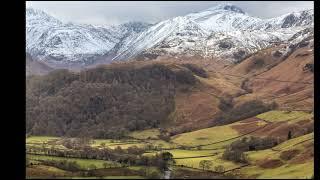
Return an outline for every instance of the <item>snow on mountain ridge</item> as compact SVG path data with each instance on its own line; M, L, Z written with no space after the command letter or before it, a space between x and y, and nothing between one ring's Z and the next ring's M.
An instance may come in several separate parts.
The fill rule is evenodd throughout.
M285 41L297 32L305 28L313 26L313 10L290 13L277 17L268 19L264 19L250 16L239 8L229 3L215 6L202 11L164 20L152 25L146 23L136 22L125 23L117 26L91 25L67 23L63 23L41 11L27 9L27 25L26 29L27 37L27 51L45 61L53 61L61 63L68 62L78 62L85 65L94 63L96 56L104 56L112 60L125 60L137 56L142 57L145 55L153 58L162 55L200 55L204 57L222 57L227 60L237 61L247 55L265 47L269 46L274 42Z
M157 28L152 27L146 31L154 31L149 33L158 38L155 40L146 36L141 36L134 41L129 42L132 44L126 45L128 52L122 52L115 57L114 60L125 59L136 56L142 53L152 57L156 57L160 55L171 54L174 56L187 54L192 55L196 54L204 56L208 56L229 57L225 59L233 61L237 61L237 53L245 55L252 53L260 49L270 46L272 42L281 41L285 41L295 33L301 30L307 26L312 26L313 14L311 11L303 11L286 14L279 17L268 19L263 19L250 16L242 11L233 11L237 7L231 8L231 4L214 6L206 10L195 13L191 13L184 16L178 17L161 22L159 24L165 23L170 26L172 21L177 21L181 24L194 24L202 32L201 35L193 35L192 30L183 29L183 26L173 26L176 31L168 32L166 26L155 25ZM218 39L210 38L207 36L216 37L211 34L222 33L222 39L229 39L228 43ZM187 34L191 36L180 36L180 30ZM143 45L142 48L136 48ZM231 44L230 39L232 39Z
M126 44L126 48L113 58L113 60L125 59L143 54L150 57L156 57L161 55L170 54L174 56L179 55L192 55L196 54L204 56L214 56L223 57L232 61L238 61L239 57L243 57L260 49L268 47L274 42L284 41L306 26L311 25L310 22L313 18L312 14L305 13L304 11L286 14L277 18L265 19L261 19L256 17L252 17L243 12L233 11L226 7L231 5L219 5L203 11L197 12L163 21L149 28L133 41ZM193 25L200 34L194 34L192 28L188 28L183 24ZM182 31L184 35L189 34L189 36L181 36ZM239 51L242 55L238 56ZM290 18L293 14L294 18ZM179 22L176 24L171 22Z
M26 19L28 20L25 22L30 24L28 25L32 25L29 23L33 23L34 21L38 21L37 24L40 21L46 25L54 25L61 24L63 23L59 20L55 18L40 10L31 8L27 8L26 11Z
M74 62L78 62L84 65L93 62L94 57L104 55L114 47L126 33L126 35L142 31L149 25L149 24L133 22L124 24L118 27L112 26L104 26L68 23L64 23L49 15L42 11L28 8L26 11L26 51L43 61L49 61L57 63L67 62L65 61Z
M177 33L181 33L179 34L182 35L184 30L195 33L198 35L203 35L207 33L199 26L193 21L187 18L187 17L180 16L169 20L163 21L155 25L150 27L150 28L143 32L137 37L136 37L134 41L130 41L126 46L125 44L125 49L120 50L119 54L112 59L120 59L118 58L124 59L136 54L146 49L148 49L152 47L168 37L168 36L173 35Z
M306 10L297 12L287 13L283 15L276 17L268 19L265 19L257 24L249 28L255 29L274 30L274 29L287 28L299 26L306 26L310 25L313 26L314 13L313 9L309 9L311 10Z
M232 11L227 11L218 9L216 10L212 10L208 11L206 10L201 12L188 14L187 17L193 20L199 24L201 26L208 31L229 31L239 29L239 28L244 29L256 22L261 21L263 21L261 19L257 18L251 17L245 14Z

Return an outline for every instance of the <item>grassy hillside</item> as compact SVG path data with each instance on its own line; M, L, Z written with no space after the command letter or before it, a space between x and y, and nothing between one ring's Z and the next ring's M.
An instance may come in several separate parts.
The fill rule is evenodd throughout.
M301 111L271 111L264 113L257 116L257 118L263 119L272 122L278 122L292 120L298 121L304 119L310 119L313 115L309 113Z
M292 139L278 145L270 149L259 151L247 152L248 156L252 165L241 169L239 173L244 175L245 177L258 178L260 179L265 178L298 178L300 179L311 178L314 173L314 159L313 155L314 151L313 133L312 133Z
M185 133L177 135L172 137L172 142L181 145L193 146L202 145L214 144L218 146L215 147L221 147L224 141L227 141L231 139L236 138L242 135L250 132L256 129L258 129L262 127L267 124L265 122L258 119L254 119L251 121L241 121L234 123L226 125L213 127L199 130L190 132L191 133ZM238 130L237 126L248 127L250 127L241 132L239 131ZM208 146L204 146L205 149Z

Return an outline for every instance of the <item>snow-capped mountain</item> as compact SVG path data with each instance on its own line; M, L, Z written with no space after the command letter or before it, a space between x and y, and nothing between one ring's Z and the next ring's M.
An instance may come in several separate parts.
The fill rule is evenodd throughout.
M200 12L194 13L160 22L140 34L135 40L125 45L125 49L122 49L114 59L127 59L139 55L139 57L154 58L163 55L179 56L180 55L200 55L204 57L219 57L233 61L238 61L250 54L260 49L265 48L275 42L285 41L297 32L307 27L313 26L313 10L304 11L295 13L291 13L274 18L268 19L263 19L252 17L236 6L228 4L216 6Z
M53 17L39 10L28 8L26 11L26 51L39 59L44 61L53 66L61 64L72 63L89 64L93 63L95 57L103 55L113 48L124 36L130 36L127 34L133 34L144 30L149 25L142 23L130 23L124 24L118 27L114 26L98 26L78 24L68 23L64 23Z
M162 21L153 25L137 22L126 23L118 26L99 26L72 24L73 23L66 24L51 16L39 10L29 9L26 10L26 21L27 47L26 51L40 59L54 66L58 64L64 65L69 63L85 65L94 64L98 56L110 60L126 60L135 57L153 59L159 56L199 55L205 58L218 57L232 61L238 61L260 49L265 48L276 42L286 41L298 32L306 28L313 28L314 18L313 10L308 10L299 12L289 13L275 18L265 19L250 16L241 9L231 4L221 4L199 12L192 13Z
M158 47L163 48L171 48L175 47L180 43L179 40L184 37L190 38L194 36L196 42L200 37L205 37L208 35L206 31L202 30L200 26L193 21L189 20L185 17L176 17L176 18L163 21L157 24L142 32L122 47L118 52L114 59L125 59L133 56L147 49Z

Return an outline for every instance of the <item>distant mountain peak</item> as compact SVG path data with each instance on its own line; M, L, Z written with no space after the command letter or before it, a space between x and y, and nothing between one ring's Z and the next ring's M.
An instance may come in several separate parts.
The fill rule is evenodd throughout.
M52 16L41 10L32 8L26 8L26 17L27 21L32 19L35 20L40 20L44 22L45 23L50 23L48 22L62 24L62 22L56 18Z
M245 12L240 8L230 3L221 3L223 4L219 4L208 9L206 10L210 11L221 10L231 11L243 14L245 14Z
M27 16L31 17L29 16L35 16L39 15L49 17L53 17L49 15L43 11L38 9L30 8L26 8L26 12Z
M47 14L41 10L29 7L30 8L26 8L26 13L31 15L32 14Z

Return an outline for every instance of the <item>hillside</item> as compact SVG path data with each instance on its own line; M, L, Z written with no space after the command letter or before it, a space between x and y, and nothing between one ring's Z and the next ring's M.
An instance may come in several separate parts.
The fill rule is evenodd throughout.
M311 35L290 45L282 44L259 51L238 64L230 64L219 61L211 61L206 59L190 58L177 59L173 58L163 58L156 61L134 61L126 63L116 63L106 66L101 66L75 73L64 70L59 70L42 77L33 77L27 80L27 87L28 98L34 99L26 102L34 103L43 108L44 104L53 104L46 101L56 101L66 107L72 107L76 112L85 112L85 116L80 118L79 122L92 118L93 124L98 125L96 119L105 119L102 123L110 123L117 128L123 127L121 120L129 118L128 112L132 113L134 120L125 128L133 130L140 127L140 123L145 124L144 128L161 127L167 129L173 134L209 127L213 125L230 123L235 121L239 118L248 118L255 115L275 108L284 109L302 109L313 110L313 85L307 83L312 83L313 77L312 69L306 68L309 64L313 65L313 40ZM31 120L35 122L28 124L28 131L39 126L38 120ZM80 98L80 104L73 104L75 99L82 97L89 97L84 100ZM69 130L51 133L51 135L64 134ZM34 100L40 94L45 101ZM93 112L83 111L89 107L93 107ZM101 96L104 90L112 93ZM54 106L50 105L51 111L56 113ZM70 123L80 131L80 126ZM94 108L100 103L104 107ZM158 118L150 120L156 113ZM125 109L126 113L122 115L121 109ZM60 120L64 124L70 120ZM288 72L293 73L288 77ZM150 106L150 102L156 106ZM99 138L106 135L98 135ZM70 114L70 118L75 116ZM72 135L77 135L75 131Z
M312 81L314 77L312 66L314 59L313 38L295 42L291 51L286 51L290 45L282 44L259 51L238 64L231 64L203 59L191 58L187 59L164 58L154 61L134 61L105 65L76 72L65 70L56 70L41 76L31 76L27 78L27 134L27 157L29 161L27 176L36 177L68 177L141 178L150 178L152 173L159 178L165 174L154 161L158 162L159 154L168 151L176 164L170 165L171 178L307 178L313 177L314 145L313 139L314 127L313 100L313 84L304 84ZM212 165L205 167L201 165L204 161ZM91 141L87 144L80 144L87 139ZM89 173L83 176L83 172ZM65 167L63 163L70 166Z
M191 69L191 67L171 64L145 63L138 63L118 64L106 66L102 66L92 69L84 70L79 73L71 72L67 70L56 70L44 76L32 76L27 79L27 132L35 135L42 134L60 136L66 135L71 136L75 136L84 135L84 131L88 133L87 135L100 138L120 135L120 133L125 134L125 130L136 130L157 127L165 122L170 120L170 114L174 111L176 102L174 98L176 94L188 94L190 88L197 86L198 82L195 74L205 77L206 73L199 68ZM119 131L120 127L124 130Z
M229 66L225 72L238 76L245 77L241 80L245 80L241 87L252 93L247 94L242 97L241 96L235 100L240 102L246 99L252 99L258 97L262 98L265 101L270 101L274 100L278 104L286 108L297 109L307 109L312 110L313 106L313 88L314 70L313 72L314 60L313 35L309 35L290 44L283 44L258 52L242 62L233 66Z

